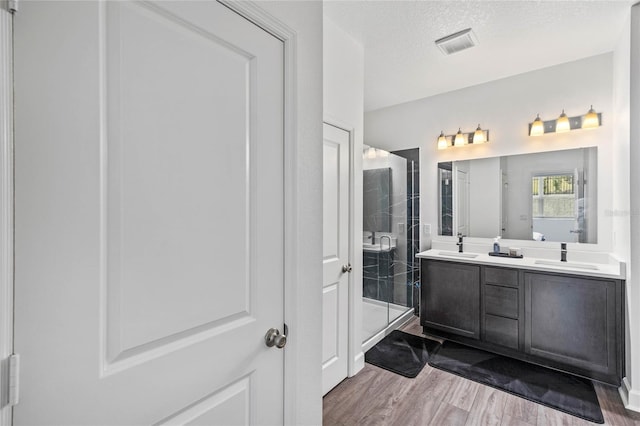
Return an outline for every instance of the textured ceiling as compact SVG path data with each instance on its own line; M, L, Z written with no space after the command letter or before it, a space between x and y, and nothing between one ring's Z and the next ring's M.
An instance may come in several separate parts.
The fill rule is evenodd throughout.
M629 15L630 5L637 0L598 1L342 1L324 0L324 14L362 44L364 48L365 61L364 104L367 111L417 99L611 51L619 40L621 29ZM434 45L434 40L468 27L472 28L479 42L476 47L447 56Z

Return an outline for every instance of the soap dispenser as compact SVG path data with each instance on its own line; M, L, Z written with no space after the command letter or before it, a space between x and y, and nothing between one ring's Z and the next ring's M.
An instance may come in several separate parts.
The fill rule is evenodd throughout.
M499 236L498 236L494 239L493 248L493 253L497 254L500 253L500 246L499 241L501 237Z

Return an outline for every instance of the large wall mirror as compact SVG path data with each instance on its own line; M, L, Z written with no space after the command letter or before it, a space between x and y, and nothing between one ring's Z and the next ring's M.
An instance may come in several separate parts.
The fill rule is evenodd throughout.
M455 235L460 234L471 237L492 238L500 236L505 239L590 243L597 244L597 147L586 148L439 163L438 167L439 193L439 235Z

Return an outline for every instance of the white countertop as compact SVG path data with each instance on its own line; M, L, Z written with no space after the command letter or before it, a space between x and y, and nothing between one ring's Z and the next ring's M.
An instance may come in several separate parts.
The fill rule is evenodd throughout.
M575 262L576 261L562 262L555 260L530 257L516 258L489 256L488 253L475 253L469 252L459 253L455 251L440 249L432 249L417 254L416 257L420 258L453 261L466 263L518 268L529 270L568 273L575 275L604 278L625 279L626 272L626 268L624 263L611 258L609 263Z

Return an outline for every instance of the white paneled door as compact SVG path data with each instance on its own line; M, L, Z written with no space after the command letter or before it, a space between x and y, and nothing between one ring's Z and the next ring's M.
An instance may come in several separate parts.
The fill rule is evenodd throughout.
M148 424L283 424L284 350L265 345L265 333L272 327L283 331L283 184L283 43L218 2L31 1L22 3L15 19L15 227L15 351L21 355L21 399L14 411L14 424Z
M351 269L349 262L349 162L349 153L350 135L347 131L325 123L323 129L323 356L323 394L325 394L348 376L348 319L349 273Z
M457 169L456 172L456 179L454 189L455 196L454 215L454 229L456 229L456 233L465 236L469 236L469 186L468 173L465 171Z

